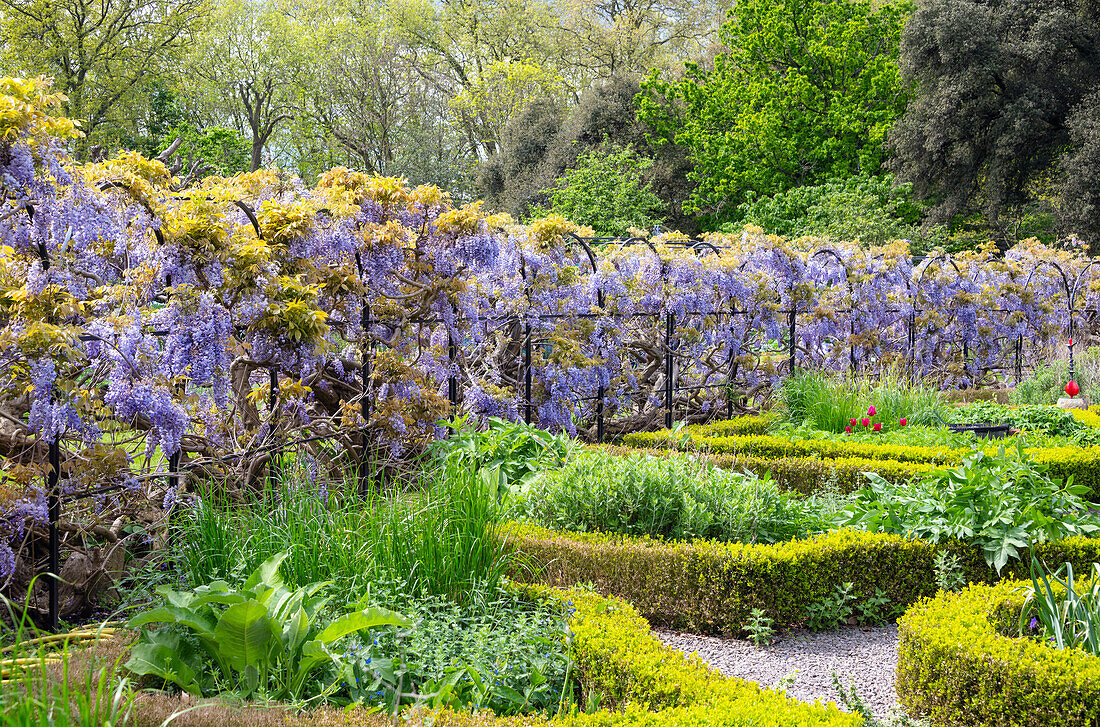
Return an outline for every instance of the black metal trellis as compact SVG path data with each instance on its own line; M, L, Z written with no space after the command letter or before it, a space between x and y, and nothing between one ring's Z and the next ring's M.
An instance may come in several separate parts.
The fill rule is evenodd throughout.
M682 392L728 387L737 379L738 365L731 349L725 382L715 384L681 385L676 325L694 316L730 315L731 327L735 318L749 314L733 305L726 312L681 312L679 316L671 310L623 314L605 312L604 291L597 285L594 301L600 312L483 316L459 319L466 324L500 322L522 332L522 378L515 381L523 390L523 420L530 424L535 420L533 350L538 345L532 323L566 319L623 318L652 320L656 331L662 323L664 425L670 429L676 421L676 394ZM278 471L277 453L303 444L358 435L361 453L358 476L361 491L369 487L366 459L370 444L371 398L369 394L374 352L370 329L381 322L371 319L371 307L364 297L360 312L359 328L362 334L360 383L362 388L359 411L365 425L358 430L278 441L274 435L278 417L279 373L275 366L269 367L269 389L268 408L270 440L252 449L198 462L221 462L238 460L258 454L269 454L268 477L274 479ZM60 492L60 443L48 441L50 466L45 479L49 517L49 628L56 630L59 616L58 575L60 568L60 545L59 526L63 500L72 501L123 489L123 484L64 494ZM914 371L919 287L930 264L945 260L959 270L950 256L924 260L915 288L910 290L910 306L904 320L910 372ZM786 319L786 346L790 373L799 369L798 307L776 310L777 317ZM461 405L459 342L448 336L448 357L447 398L454 407ZM607 240L587 239L573 235L568 237L582 248L595 274L599 268L592 244L647 245L656 256L658 252L651 241L637 238ZM577 398L576 403L593 401L597 441L604 442L606 428L605 415L606 390L601 379L596 396ZM1075 309L1077 294L1087 271L1100 262L1096 260L1079 273L1071 286L1065 273L1053 263L1065 281L1070 331L1074 331L1074 314L1089 309ZM692 250L696 255L721 254L721 247L708 242L672 241L669 245ZM168 457L166 479L169 488L179 485L181 458L178 451ZM1024 361L1023 339L1021 335L1013 342L1013 369L1017 381L1021 380ZM853 292L848 267L837 252L828 249L816 251L811 257L833 255L843 265L849 294ZM254 213L244 202L234 202L247 216L259 237L262 232ZM969 373L970 346L964 336L962 345L965 370ZM413 320L410 324L437 325L445 322L440 318ZM38 248L45 269L49 268L49 257L43 243ZM854 341L849 354L851 371L856 371L857 363ZM733 398L727 395L727 415L733 416ZM667 266L662 262L661 279L668 280ZM855 337L854 314L849 333ZM804 361L812 361L811 352L806 351ZM153 335L167 335L168 331L153 331ZM360 276L364 270L357 254ZM81 340L97 340L92 335ZM526 282L526 269L520 269Z

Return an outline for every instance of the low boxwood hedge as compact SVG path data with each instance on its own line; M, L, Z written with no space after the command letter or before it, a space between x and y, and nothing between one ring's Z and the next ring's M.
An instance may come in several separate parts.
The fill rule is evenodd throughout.
M1004 581L994 586L974 585L958 594L943 594L915 605L899 621L900 638L896 688L900 701L910 713L929 715L934 724L976 727L1079 727L1100 725L1100 659L1078 650L1057 650L1028 638L1004 636L1015 629L1024 598L1022 581Z
M564 587L589 583L599 592L627 599L646 617L666 625L701 632L740 633L753 608L762 608L778 628L796 625L805 621L811 606L835 594L838 585L850 582L857 603L873 597L879 589L897 606L905 607L937 592L933 562L938 550L945 550L959 557L967 581L992 582L996 577L977 548L957 542L938 544L887 534L840 530L806 539L768 545L711 542L670 542L605 533L563 533L528 524L512 523L505 530L506 537L538 581ZM1074 538L1036 546L1036 553L1048 563L1069 561L1081 569L1100 559L1100 539ZM1025 550L1020 561L1010 562L1001 574L1006 577L1020 577L1030 556Z
M863 478L857 475L864 470L877 472L890 481L935 467L957 464L971 450L963 448L946 448L876 444L856 441L816 440L794 440L781 436L748 434L719 436L710 434L720 423L686 428L677 434L667 430L655 432L635 432L624 437L623 444L628 447L655 449L680 447L685 436L690 446L711 455L736 455L736 465L758 472L768 470L787 488L801 492L814 492L825 482L816 472L829 471L829 476L835 478L843 491L861 488ZM1064 480L1072 476L1076 483L1089 486L1093 499L1100 499L1100 447L1062 447L1028 448L1027 452L1036 463L1048 466L1051 476ZM998 445L992 444L985 451L995 455ZM812 474L798 475L797 471L806 467Z
M891 482L898 482L932 469L936 465L914 462L901 462L893 460L876 460L854 457L823 458L819 457L764 457L748 455L718 454L700 453L711 463L719 467L748 471L763 475L766 471L782 488L807 495L821 492L829 487L835 487L841 492L846 494L867 485L863 472L874 472ZM653 456L683 456L679 450L664 448L639 449L612 445L600 446L617 454L637 454L640 450Z

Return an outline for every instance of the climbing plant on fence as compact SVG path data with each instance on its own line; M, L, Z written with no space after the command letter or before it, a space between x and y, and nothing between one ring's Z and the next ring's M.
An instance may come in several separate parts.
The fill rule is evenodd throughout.
M176 472L213 476L245 486L257 483L279 446L295 441L313 468L331 467L338 451L357 461L398 459L441 433L437 423L457 410L531 420L544 428L594 436L668 423L674 411L697 417L731 408L795 368L872 371L894 364L948 386L969 385L997 370L1018 369L1071 327L1068 306L1073 299L1078 327L1086 326L1100 292L1087 259L1075 252L1022 243L997 260L984 253L912 262L904 242L873 248L788 242L750 230L692 245L672 233L627 244L584 240L585 231L557 216L524 225L483 213L478 203L457 207L437 188L333 168L312 190L273 170L207 180L182 190L163 164L130 153L99 164L77 166L65 153L65 141L80 131L54 114L59 101L42 81L0 80L0 453L3 457L0 583L13 579L20 550L37 522L61 522L60 499L83 504L62 532L111 532L101 514L139 491L145 496L178 482ZM1071 296L1068 281L1085 271Z

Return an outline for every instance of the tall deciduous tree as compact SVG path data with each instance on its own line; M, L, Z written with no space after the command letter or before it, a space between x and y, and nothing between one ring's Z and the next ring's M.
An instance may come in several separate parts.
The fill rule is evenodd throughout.
M262 0L219 0L216 13L193 47L182 83L192 103L192 114L198 117L204 127L230 125L252 139L251 169L257 169L264 164L264 151L279 125L295 116L295 82L303 65L295 40L298 30L279 3Z
M902 26L909 8L905 0L884 3L867 0L743 0L737 3L720 35L729 50L717 56L712 70L690 63L682 80L667 80L654 72L643 85L641 115L660 137L689 147L695 164L692 179L697 185L690 205L712 223L734 218L748 191L762 196L794 187L858 173L873 174L883 165L883 137L905 105L906 97L896 62Z
M895 156L893 165L901 178L912 183L915 192L931 201L930 221L945 222L977 211L984 214L991 233L1003 243L1011 243L1014 210L1034 202L1043 191L1054 193L1063 230L1091 236L1094 245L1100 243L1100 222L1096 215L1100 177L1097 122L1100 107L1100 7L1088 0L934 0L922 3L907 25L901 49L901 65L904 76L916 84L915 98L891 134L890 144Z
M77 145L77 152L82 155L96 139L97 134L146 82L171 75L209 11L208 0L0 0L0 37L4 64L8 71L23 75L45 75L54 77L54 88L68 97L63 114L81 121L88 138Z

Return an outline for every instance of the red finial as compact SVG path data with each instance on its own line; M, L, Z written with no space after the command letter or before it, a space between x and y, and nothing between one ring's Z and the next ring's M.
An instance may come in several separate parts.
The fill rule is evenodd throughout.
M1071 397L1075 397L1079 392L1079 387L1074 380L1070 380L1065 387L1065 391L1067 395Z

